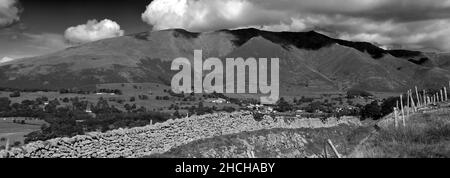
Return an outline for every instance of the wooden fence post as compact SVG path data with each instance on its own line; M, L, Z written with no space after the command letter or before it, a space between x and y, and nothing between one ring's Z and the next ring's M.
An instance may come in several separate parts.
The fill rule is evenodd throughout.
M398 118L397 114L398 116L398 111L397 110L399 109L395 108L394 109L394 122L395 128L398 128L398 123L397 116Z
M407 100L406 107L409 107L410 105L409 98L410 100L409 94L410 96L410 92L408 89L407 93L406 98L407 96Z
M446 102L448 99L447 91L447 87L444 87L444 95L445 97L444 98Z
M405 116L404 113L405 115L404 111L403 103L402 99L403 101L403 97L404 96L400 95L400 103L402 118L403 121Z
M328 143L337 157L340 158L341 158L341 155L340 155L335 147L330 139L328 139Z
M415 103L413 97L413 92L411 89L410 94L410 98L411 112L414 113L415 111Z
M9 151L10 147L9 149L10 146L10 142L9 144L10 140L11 139L7 138L5 146L6 156L5 158L9 158Z
M417 106L420 107L421 107L422 104L418 93L418 89L416 85L415 87L415 89L417 100Z
M442 89L440 90L441 102L445 101L444 100L443 91Z
M450 80L449 82L449 91L450 89Z
M413 98L413 96L412 91L410 95L411 103L412 110L413 114L415 112L417 112L417 110L415 102Z
M427 91L423 90L423 95L424 105L428 105L427 100L426 92Z

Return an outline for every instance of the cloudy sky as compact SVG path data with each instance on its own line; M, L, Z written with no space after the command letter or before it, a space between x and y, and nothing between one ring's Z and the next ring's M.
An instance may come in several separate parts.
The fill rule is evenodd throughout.
M3 60L44 54L62 49L69 46L149 30L159 30L171 28L182 28L192 31L210 31L220 29L228 29L254 27L271 31L303 31L314 30L324 33L333 37L356 41L367 41L375 43L385 48L400 48L428 50L450 51L450 0L153 0L14 0L0 0L0 60L6 56Z

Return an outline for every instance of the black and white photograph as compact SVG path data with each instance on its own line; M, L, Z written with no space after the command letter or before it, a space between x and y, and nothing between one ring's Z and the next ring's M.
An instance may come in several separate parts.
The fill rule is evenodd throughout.
M114 0L0 0L0 158L145 158L155 160L202 158L241 159L247 162L233 163L232 172L275 172L281 166L271 161L247 163L259 159L278 160L297 158L337 159L344 158L450 158L450 0ZM176 173L196 172L204 175L212 171L229 171L228 166L196 165L181 162L171 168Z

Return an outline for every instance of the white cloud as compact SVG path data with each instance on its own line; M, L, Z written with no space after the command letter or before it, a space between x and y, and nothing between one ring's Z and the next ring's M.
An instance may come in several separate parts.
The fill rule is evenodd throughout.
M450 0L338 0L216 0L155 0L148 5L142 16L143 21L153 26L155 30L174 28L181 28L193 31L209 31L221 29L230 29L248 27L255 27L266 30L275 31L302 31L314 29L318 29L333 32L335 36L351 40L366 41L377 43L383 46L402 46L408 48L432 48L450 52L450 40L448 36L450 29Z
M0 60L0 64L3 63L12 61L15 59L6 56L1 59Z
M105 19L99 22L96 20L90 20L85 24L80 25L72 27L69 27L65 32L65 38L71 42L74 43L84 43L89 42L110 38L122 36L124 35L124 31L120 29L122 28L117 23L108 19Z
M19 13L20 15L21 10L17 5L18 1L16 0L0 0L0 27L6 26L11 24L15 22L20 20Z
M242 0L200 0L196 1L188 0L155 0L147 6L146 10L142 15L143 22L153 25L154 29L159 30L171 28L181 28L193 31L207 31L221 29L235 28L244 26L259 25L264 24L268 21L279 21L279 19L285 18L284 12L265 10L255 7L250 1Z

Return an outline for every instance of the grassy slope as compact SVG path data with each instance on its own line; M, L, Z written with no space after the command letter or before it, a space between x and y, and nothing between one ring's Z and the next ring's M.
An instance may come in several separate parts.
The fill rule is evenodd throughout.
M441 110L435 112L415 115L411 116L409 120L407 120L407 128L400 127L396 130L392 125L382 129L351 155L351 157L392 158L446 158L450 157L450 110Z

